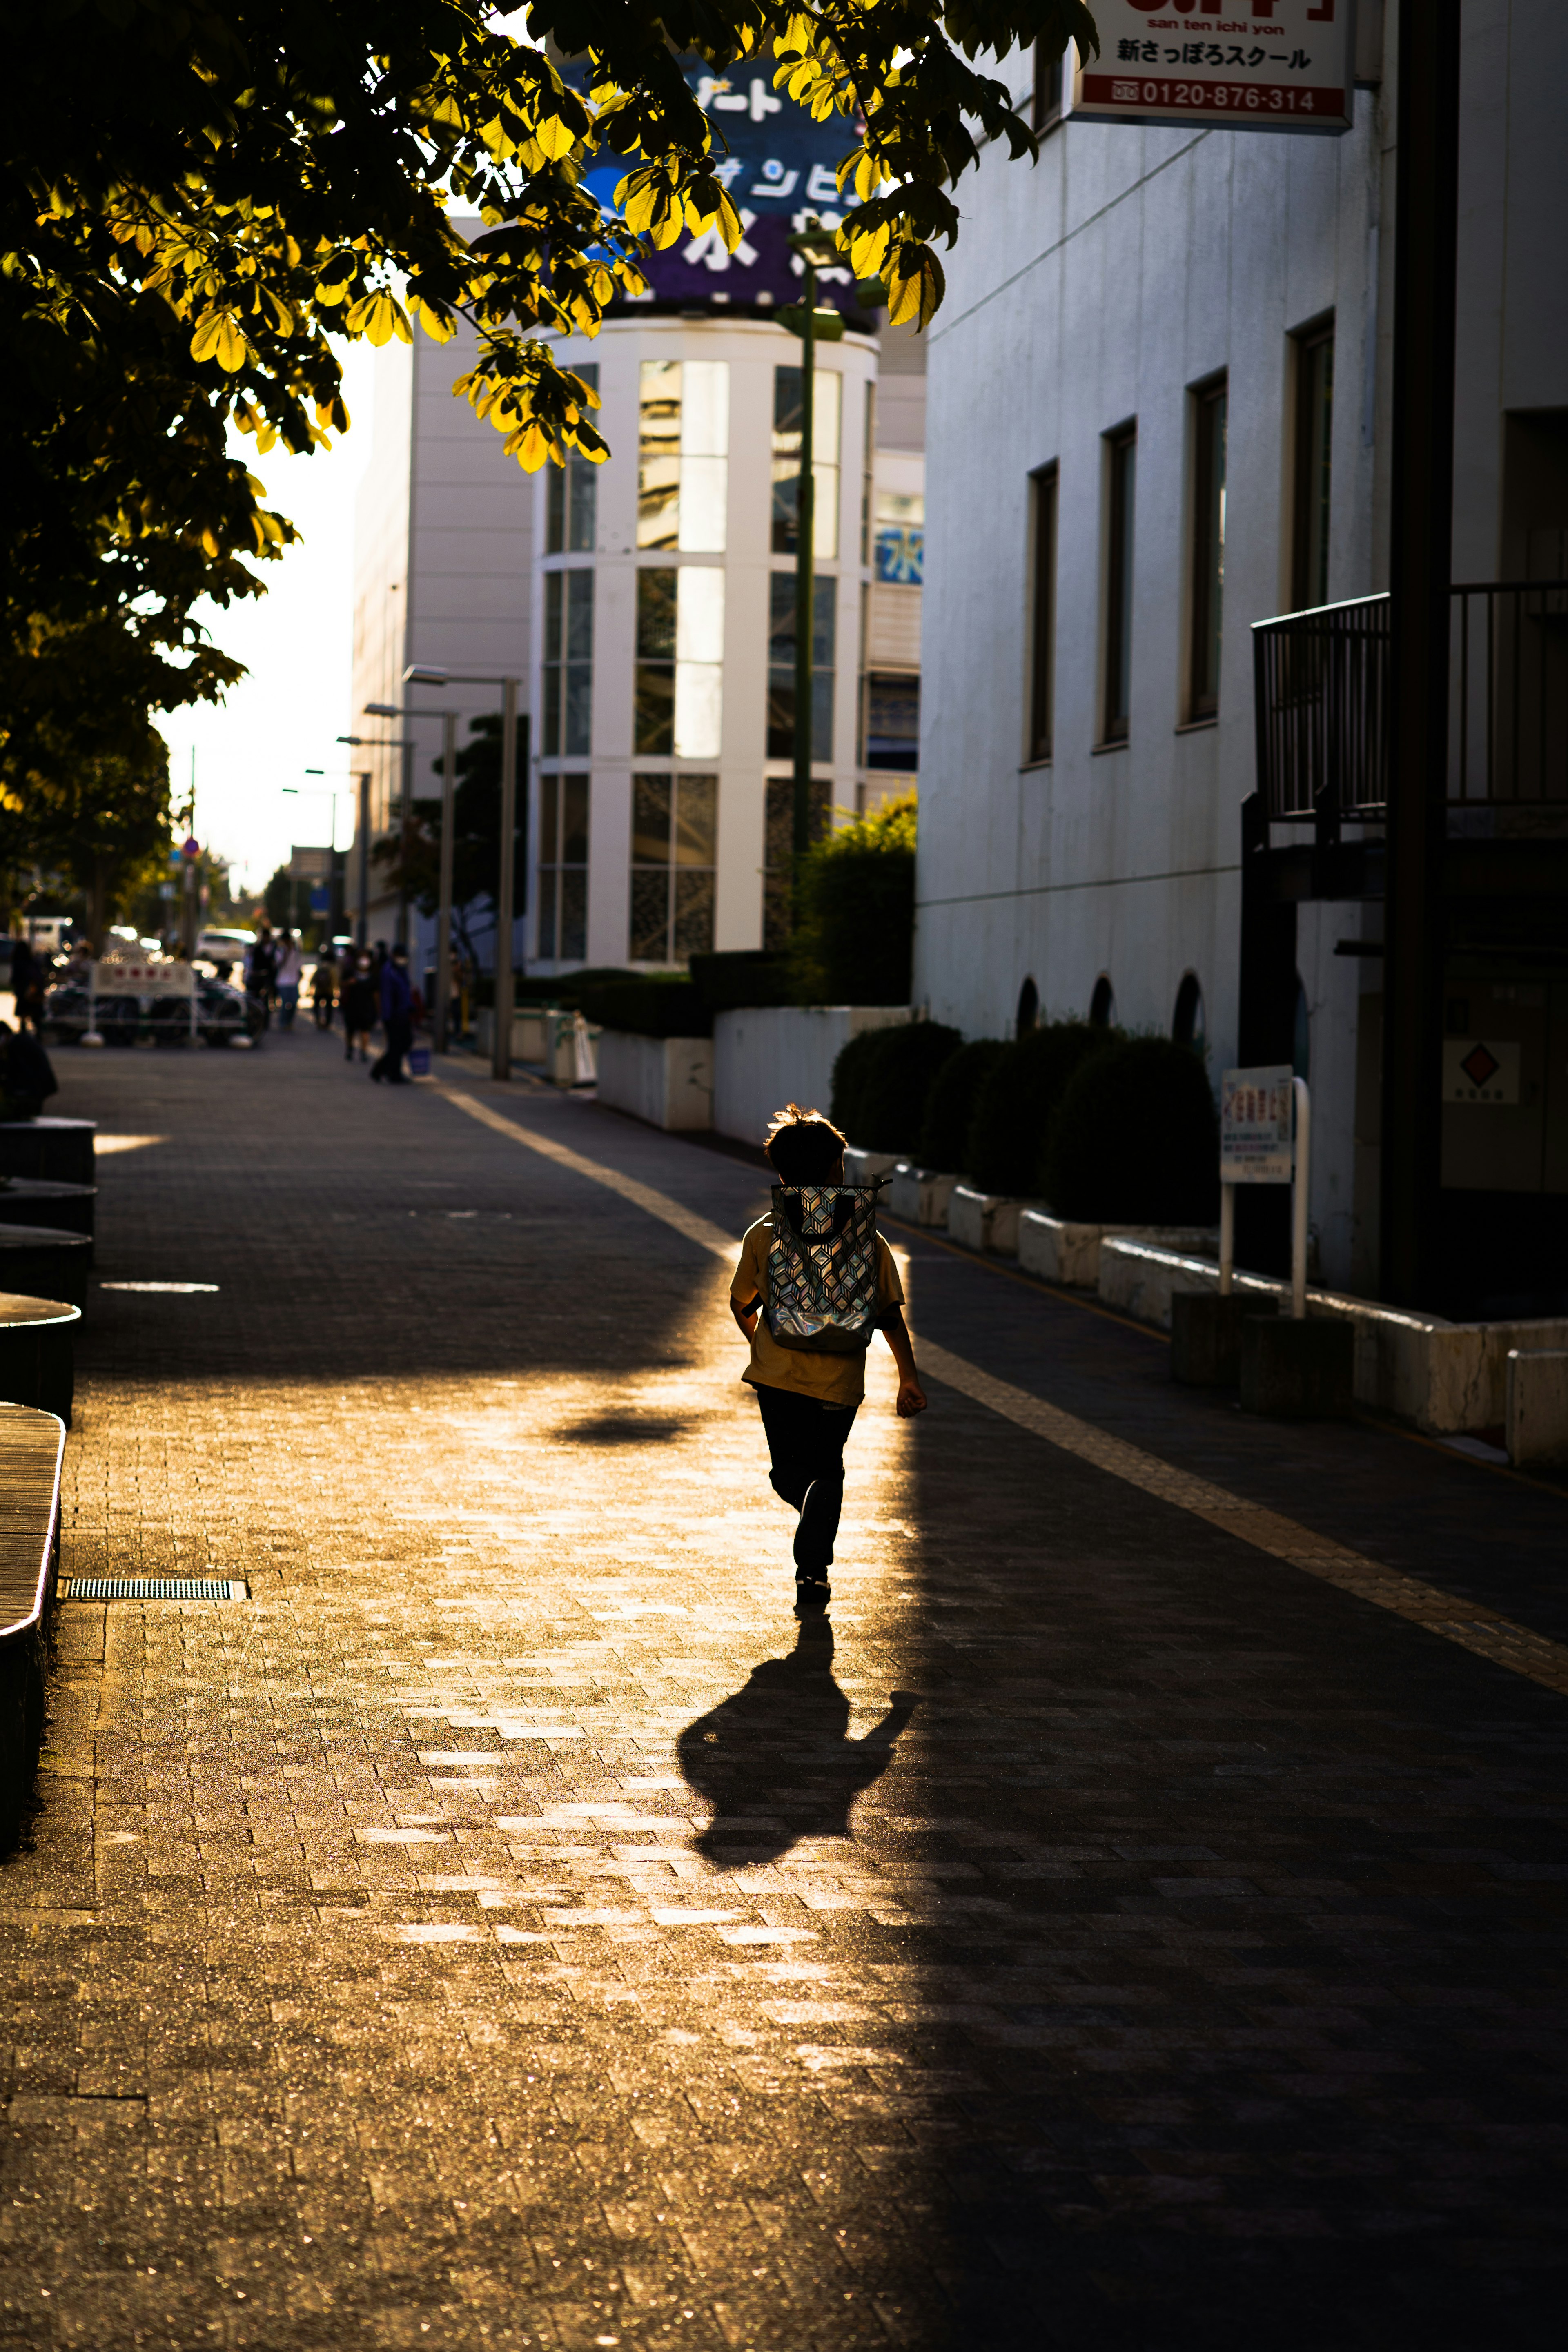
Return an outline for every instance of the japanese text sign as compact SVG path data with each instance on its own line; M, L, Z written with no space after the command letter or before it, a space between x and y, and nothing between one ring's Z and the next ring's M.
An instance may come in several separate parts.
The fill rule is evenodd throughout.
M1293 1174L1293 1071L1289 1065L1226 1070L1221 1089L1221 1181L1226 1183L1289 1183Z
M1078 62L1071 112L1089 119L1223 125L1229 128L1339 131L1351 126L1353 94L1353 0L1094 0L1101 54Z

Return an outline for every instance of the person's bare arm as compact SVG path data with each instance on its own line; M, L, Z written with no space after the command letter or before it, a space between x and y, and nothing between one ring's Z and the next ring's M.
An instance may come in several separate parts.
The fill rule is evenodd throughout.
M896 1410L900 1418L912 1417L926 1408L928 1401L919 1381L911 1343L900 1307L893 1307L883 1315L879 1326L893 1355L899 1377Z
M758 1295L745 1307L731 1296L729 1303L732 1316L742 1332L749 1343L755 1332L762 1302Z

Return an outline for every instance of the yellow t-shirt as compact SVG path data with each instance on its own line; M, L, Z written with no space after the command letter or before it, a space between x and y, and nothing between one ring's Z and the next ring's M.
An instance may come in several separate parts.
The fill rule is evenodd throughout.
M864 1397L866 1350L845 1355L783 1348L771 1337L765 1314L768 1294L768 1255L773 1230L771 1213L758 1220L746 1233L731 1286L731 1299L743 1310L759 1298L763 1308L751 1341L751 1361L742 1379L754 1385L772 1387L808 1395L826 1404L847 1407L858 1403ZM879 1305L883 1311L903 1305L904 1297L896 1265L884 1238L877 1235Z

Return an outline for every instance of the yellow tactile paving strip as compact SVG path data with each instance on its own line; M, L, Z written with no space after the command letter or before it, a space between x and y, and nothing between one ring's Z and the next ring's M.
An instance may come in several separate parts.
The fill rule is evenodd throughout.
M1065 1452L1317 1578L1547 1687L1568 1696L1568 1647L1469 1602L1394 1570L1290 1519L1182 1470L989 1373L923 1338L919 1349L921 1370ZM524 1127L468 1093L443 1087L447 1099L489 1128L615 1192L730 1264L740 1243L670 1196Z

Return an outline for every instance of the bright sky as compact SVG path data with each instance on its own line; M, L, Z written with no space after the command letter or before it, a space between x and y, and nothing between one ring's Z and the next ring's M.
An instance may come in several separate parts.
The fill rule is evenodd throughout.
M224 702L169 714L159 723L171 751L171 779L176 813L183 811L195 752L196 836L234 867L244 887L259 889L294 845L331 840L333 803L322 793L337 783L346 792L336 810L338 843L346 844L353 829L346 779L310 778L307 768L342 769L348 757L334 738L351 730L353 499L370 452L373 352L363 343L346 347L343 385L353 429L328 452L291 457L279 446L258 458L253 442L236 436L234 446L267 487L267 503L293 520L302 537L278 562L259 566L269 591L259 600L204 614L214 641L247 666L248 673Z

